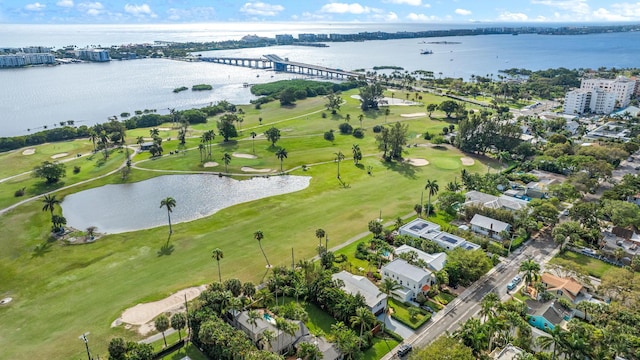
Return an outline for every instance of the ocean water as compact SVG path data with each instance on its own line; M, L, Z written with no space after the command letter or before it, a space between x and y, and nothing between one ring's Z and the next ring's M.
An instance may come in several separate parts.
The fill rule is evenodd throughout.
M0 82L4 90L0 94L0 136L14 136L36 131L46 125L51 128L61 121L71 120L88 125L106 121L108 117L137 110L154 109L166 114L168 108L185 109L224 100L239 104L248 103L253 97L242 84L294 78L299 76L211 63L191 63L160 59L137 60L0 70ZM497 75L499 70L514 67L536 70L550 68L640 67L640 48L629 44L640 44L640 33L608 33L572 36L522 35L497 35L336 43L329 43L327 48L288 46L207 52L202 55L258 57L267 54L275 54L296 61L349 70L385 65L402 66L406 71L429 70L437 75L468 78L472 75ZM152 42L156 40L173 41L206 41L239 38L247 34L267 36L283 33L350 33L362 31L414 31L438 28L455 28L451 25L429 26L410 24L304 24L292 23L270 24L224 24L146 25L35 25L4 25L0 46L26 46L103 45ZM214 91L172 93L173 88L200 83L212 84ZM423 43L443 40L461 43L450 45ZM420 55L422 49L433 50L432 55Z

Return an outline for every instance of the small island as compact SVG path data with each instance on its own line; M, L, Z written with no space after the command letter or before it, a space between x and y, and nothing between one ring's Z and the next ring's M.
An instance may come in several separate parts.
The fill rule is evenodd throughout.
M192 91L198 91L211 90L214 88L210 85L206 84L199 84L197 85L193 85L192 87Z
M175 93L178 93L183 91L188 90L188 87L183 86L181 87L176 88L172 91Z

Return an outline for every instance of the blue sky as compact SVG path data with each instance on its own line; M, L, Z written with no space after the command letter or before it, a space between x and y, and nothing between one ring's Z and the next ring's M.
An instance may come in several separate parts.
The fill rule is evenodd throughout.
M216 0L36 0L30 1L0 0L0 23L165 23L247 21L361 22L432 23L514 22L564 22L609 22L640 21L640 2L636 0L541 0L362 0L358 1L340 0L276 0L254 1Z

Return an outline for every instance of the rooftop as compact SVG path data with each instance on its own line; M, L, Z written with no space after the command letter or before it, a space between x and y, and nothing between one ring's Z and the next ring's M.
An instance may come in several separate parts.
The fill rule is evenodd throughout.
M343 281L345 291L353 295L360 293L365 299L368 306L373 308L376 304L387 297L387 295L381 292L376 285L365 277L352 274L343 270L343 271L332 275L332 279L334 280L338 279Z
M446 262L447 257L445 253L441 252L441 253L430 254L416 248L412 247L408 245L402 245L395 250L395 254L400 255L398 254L406 253L412 251L416 253L418 258L426 262L433 271L439 271L443 269Z
M485 229L489 229L495 232L499 232L506 231L510 225L504 222L477 214L475 214L470 223L481 228Z
M382 271L388 271L396 274L400 274L404 276L413 281L418 282L422 281L426 277L431 276L432 273L429 271L416 266L410 264L406 261L402 259L396 259L382 267Z

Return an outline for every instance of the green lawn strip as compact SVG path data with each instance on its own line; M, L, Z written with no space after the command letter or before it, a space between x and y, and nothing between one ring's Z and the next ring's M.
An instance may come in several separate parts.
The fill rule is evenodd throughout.
M525 301L531 299L531 297L524 295L519 291L517 291L512 295L516 298L523 302L527 302Z
M170 346L178 342L180 338L178 333L176 330L176 332L169 334L168 334L164 337L166 337L167 345ZM153 348L154 352L158 352L163 349L165 348L164 342L162 338L160 338L160 339L150 344L154 347ZM182 331L182 335L184 338L185 333L183 329Z
M346 270L351 272L355 274L365 275L369 267L369 262L366 260L359 259L355 257L356 250L359 243L366 242L370 241L373 235L371 234L361 240L356 241L346 246L335 252L336 255L343 254L347 256L347 262L351 264L351 266L347 265Z
M382 335L373 337L373 345L363 353L363 360L378 360L380 359L398 345L399 343L398 341L386 335L385 338L379 337Z
M393 310L392 317L397 320L413 329L417 329L421 326L431 318L431 314L423 310L415 307L420 311L412 321L409 311L409 306L406 305L394 299L388 299L389 305Z
M199 350L196 346L189 342L188 345L173 353L162 358L164 360L181 360L188 356L192 360L210 360L203 354Z
M143 301L156 300L185 287L211 282L216 276L215 265L208 254L214 246L225 250L225 257L221 264L223 277L260 282L264 274L264 264L252 234L258 229L264 232L263 246L272 263L279 265L288 263L292 246L298 260L316 255L317 238L313 234L320 226L330 234L330 246L340 243L366 230L368 221L377 217L381 208L385 218L391 219L410 212L417 200L427 178L436 179L441 185L453 180L462 166L453 171L435 166L417 167L380 161L377 156L363 160L363 168L354 167L353 162L344 161L341 166L342 177L349 184L349 188L342 188L336 179L336 163L313 166L306 172L297 171L293 174L312 176L311 185L306 190L233 206L204 219L175 225L171 243L176 248L170 256L158 256L157 251L167 240L167 227L106 236L89 245L64 246L55 242L42 256L34 256L33 248L48 238L50 215L41 211L42 205L36 201L21 206L0 218L3 235L0 239L0 294L13 297L13 304L0 310L0 322L3 335L0 339L0 346L7 357L15 359L48 358L80 358L84 350L78 343L77 335L90 330L92 339L92 352L105 355L108 341L116 335L135 341L141 337L119 327L111 329L110 325L125 309ZM408 149L408 156L431 158L444 156L459 160L463 155L455 149L443 151L420 147ZM61 192L60 196L109 183L122 183L121 176L115 175ZM315 156L332 159L324 150L315 152L311 150L295 161L299 163L316 162ZM162 174L133 169L128 182L138 181ZM485 171L484 165L477 163L469 171ZM168 158L168 162L180 163L179 155ZM367 175L366 166L372 166L372 175ZM33 347L33 339L38 339L38 347Z
M441 304L446 305L455 299L455 297L454 295L443 292L441 292L437 295L435 296L435 300L436 300L441 303Z
M311 333L317 336L325 336L331 333L331 326L337 322L334 318L314 304L309 302L303 302L301 299L300 302L302 304L308 315L308 319L305 324ZM295 302L295 298L284 297L284 303L287 304L291 302Z
M583 272L595 277L600 278L609 270L613 269L616 267L605 262L582 254L580 254L570 251L566 251L558 254L549 263L555 264L562 265L563 261L567 261L579 265Z
M443 309L443 305L440 304L430 300L427 300L424 304L432 308L436 312Z

